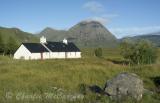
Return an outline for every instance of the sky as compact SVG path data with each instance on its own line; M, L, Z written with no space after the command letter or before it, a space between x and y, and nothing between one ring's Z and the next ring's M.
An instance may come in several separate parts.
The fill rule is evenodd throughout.
M139 34L144 34L149 33L156 32L160 31L160 0L0 0L0 26L5 27L10 27L8 28L14 27L22 29L24 31L34 33L40 32L42 30L47 27L51 27L55 29L61 30L66 30L70 28L81 21L88 20L95 20L100 22L108 29L118 38L121 38L125 36L131 36Z

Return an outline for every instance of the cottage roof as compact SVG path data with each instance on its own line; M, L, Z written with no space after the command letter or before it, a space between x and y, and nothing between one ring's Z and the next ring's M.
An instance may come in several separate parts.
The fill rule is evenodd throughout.
M36 53L49 52L42 44L38 43L21 43L32 53Z
M45 52L49 52L48 49L52 51L53 52L79 52L80 50L81 49L77 48L75 44L71 42L70 42L66 44L62 42L52 42L46 41L48 42L42 45L41 43L21 43L32 53L38 53ZM46 46L43 46L44 45Z
M44 45L51 50L53 52L79 52L80 50L74 43L70 42L69 42L66 44L62 42L49 42L49 41Z

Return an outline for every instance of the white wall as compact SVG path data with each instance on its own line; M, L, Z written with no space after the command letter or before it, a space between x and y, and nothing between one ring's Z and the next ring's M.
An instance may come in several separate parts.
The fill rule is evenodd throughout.
M42 59L41 54L42 53L32 53L31 56L32 61L33 60ZM43 54L43 59L49 59L50 58L49 54L50 56L49 52L43 52L42 56Z
M48 52L44 52L43 55L43 59L50 59L50 53Z
M81 58L81 52L68 52L66 53L67 57L68 58Z
M65 58L65 52L51 52L50 54L50 58Z
M67 58L81 58L81 52L65 52L67 53L63 52L50 52L50 59L53 59L56 58L54 59L58 58L56 59L60 58L58 59L62 58L60 59Z
M31 59L41 59L41 53L32 53L31 55Z
M81 58L81 52L76 52L76 56L77 58Z
M23 59L27 60L30 59L31 55L30 51L23 45L21 45L15 53L14 55L14 59Z

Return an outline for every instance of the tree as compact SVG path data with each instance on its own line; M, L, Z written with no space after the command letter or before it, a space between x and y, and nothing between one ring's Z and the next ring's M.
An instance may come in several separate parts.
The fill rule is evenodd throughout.
M13 55L17 48L17 43L14 38L10 37L9 38L9 39L6 46L7 46L7 54L11 55L9 56Z
M136 56L137 60L137 63L136 60L134 61L138 64L151 64L156 62L157 56L157 51L156 47L154 47L152 43L148 41L144 40L143 40L139 42L138 42L135 47L136 47L136 52L137 50L136 54L137 58Z
M95 56L98 57L102 57L103 52L102 54L102 48L99 48L95 49L94 53L95 51Z
M121 53L122 56L126 59L130 60L131 58L132 53L133 55L134 46L132 42L127 41L123 41L120 45Z
M0 35L0 54L4 54L3 55L5 54L5 44L1 34Z
M121 46L121 54L124 58L129 60L132 64L151 64L156 62L157 56L157 48L155 47L154 46L151 42L144 40L140 40L140 41L136 43L132 43L126 42L127 41L121 43L120 48Z

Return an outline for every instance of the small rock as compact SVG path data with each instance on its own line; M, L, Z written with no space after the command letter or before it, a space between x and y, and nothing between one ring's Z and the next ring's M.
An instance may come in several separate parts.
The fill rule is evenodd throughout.
M91 86L89 86L90 91L94 92L95 93L102 94L103 92L103 91L99 86L95 85Z

